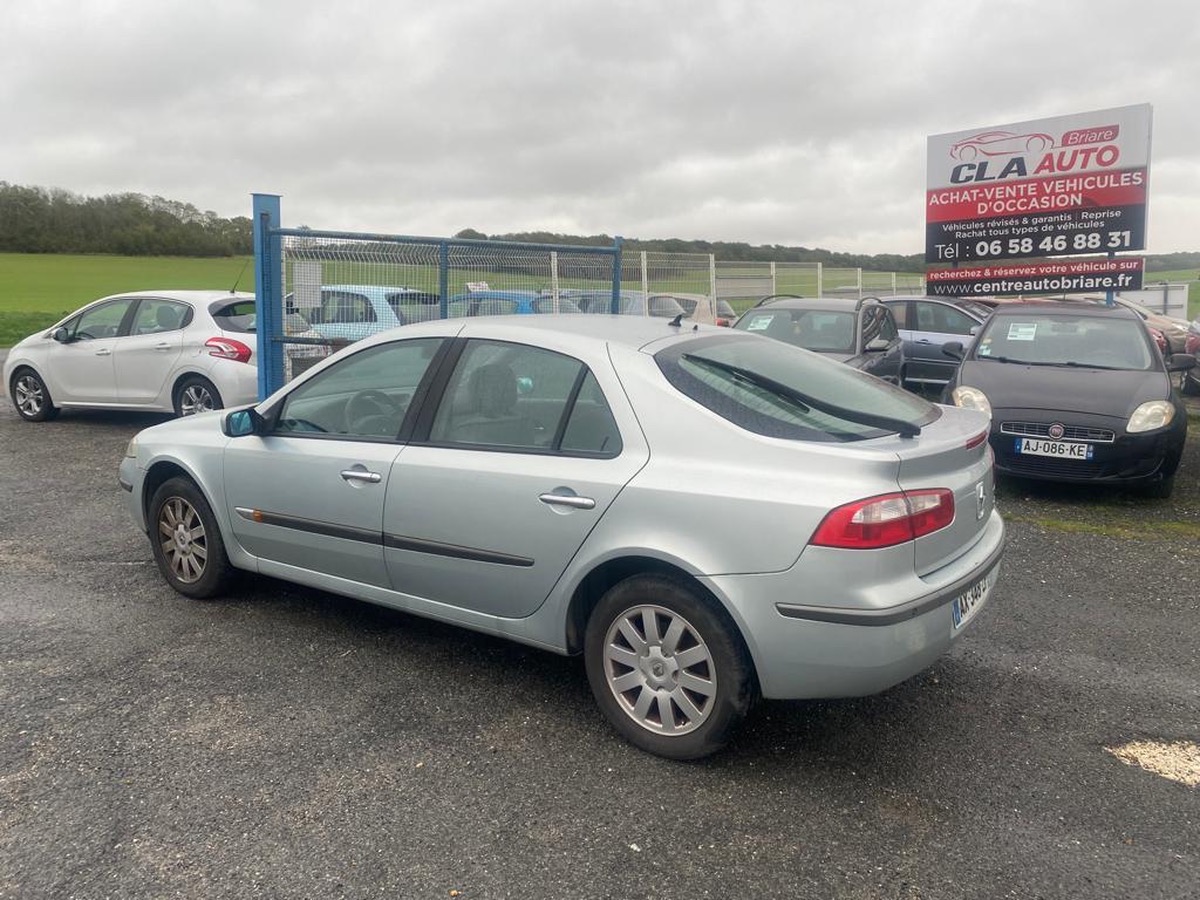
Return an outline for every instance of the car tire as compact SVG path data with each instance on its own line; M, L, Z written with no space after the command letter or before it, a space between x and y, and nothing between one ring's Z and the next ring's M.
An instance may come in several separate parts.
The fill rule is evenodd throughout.
M185 378L176 386L173 397L175 414L181 417L211 410L223 408L223 401L215 386L206 378L193 375Z
M1193 378L1190 371L1185 371L1182 375L1180 381L1180 389L1182 394L1192 396L1200 394L1200 380Z
M177 592L194 599L207 599L222 593L228 588L234 573L228 558L217 522L205 497L192 481L183 477L174 477L163 483L155 492L151 501L148 515L149 533L154 559L163 577Z
M10 397L19 416L26 421L41 422L52 420L58 415L59 410L53 403L51 395L45 383L32 368L23 367L16 370L10 382Z
M1175 475L1171 474L1149 484L1143 489L1144 495L1151 498L1158 499L1169 499L1172 495L1175 483Z
M708 756L723 747L752 704L758 692L749 655L731 619L715 603L681 581L661 575L646 574L629 577L607 590L592 612L585 631L584 654L586 672L597 704L615 729L639 748L668 759L687 760Z

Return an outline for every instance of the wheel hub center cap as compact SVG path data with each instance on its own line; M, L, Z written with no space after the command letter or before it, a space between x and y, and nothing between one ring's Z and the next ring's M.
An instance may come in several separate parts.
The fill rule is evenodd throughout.
M174 541L176 546L180 552L186 552L190 549L191 539L189 531L181 524L176 527L174 537Z
M676 677L679 667L673 658L665 655L660 646L651 646L641 661L640 668L648 685L653 688L673 687L676 681Z

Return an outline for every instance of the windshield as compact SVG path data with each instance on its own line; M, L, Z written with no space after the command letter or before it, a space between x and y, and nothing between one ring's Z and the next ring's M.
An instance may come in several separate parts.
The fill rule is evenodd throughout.
M849 442L896 433L912 434L941 415L937 407L919 397L852 368L778 342L766 342L739 335L733 339L711 337L675 344L655 355L656 362L668 381L678 390L724 418L752 432L778 438L824 442Z
M1062 312L1061 314L1009 315L993 318L982 331L973 355L975 359L1049 366L1069 366L1129 370L1148 370L1156 361L1144 327L1139 321L1123 317L1077 316Z

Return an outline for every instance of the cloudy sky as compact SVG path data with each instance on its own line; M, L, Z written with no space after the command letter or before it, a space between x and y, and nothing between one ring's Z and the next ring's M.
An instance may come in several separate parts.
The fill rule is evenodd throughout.
M1200 251L1200 16L1193 0L907 0L640 0L383 0L379 2L287 0L23 0L6 8L0 35L0 181L64 189L87 196L132 192L177 199L223 216L250 215L251 192L280 193L284 225L441 236L469 227L489 234L528 231L717 240L816 247L856 253L921 253L923 248L927 136L1145 102L1154 106L1147 251Z

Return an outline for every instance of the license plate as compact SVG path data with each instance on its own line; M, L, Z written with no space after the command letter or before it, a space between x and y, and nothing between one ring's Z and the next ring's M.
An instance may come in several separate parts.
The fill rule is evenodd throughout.
M1035 438L1015 438L1015 452L1019 454L1082 460L1092 460L1094 449L1092 444L1057 441Z
M989 573L952 601L952 614L954 629L957 630L967 623L983 606L989 593L993 579L993 573Z

